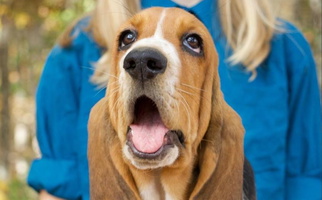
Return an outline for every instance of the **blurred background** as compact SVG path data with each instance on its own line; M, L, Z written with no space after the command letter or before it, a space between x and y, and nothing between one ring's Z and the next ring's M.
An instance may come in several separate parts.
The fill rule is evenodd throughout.
M34 100L35 93L38 81L41 74L43 65L47 55L59 35L69 23L85 13L93 9L95 0L0 0L0 87L1 91L0 96L0 200L28 200L37 198L36 193L27 186L25 182L31 160L39 156L39 152L35 135L35 122L34 115L35 111ZM271 0L276 12L279 16L292 22L300 28L311 45L314 53L318 69L318 75L321 84L322 52L322 42L321 38L322 26L321 0L289 0L285 1L275 0Z

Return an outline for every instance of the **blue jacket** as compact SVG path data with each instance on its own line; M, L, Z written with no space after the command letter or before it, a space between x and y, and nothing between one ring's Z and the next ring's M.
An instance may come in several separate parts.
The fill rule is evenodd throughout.
M220 24L217 14L217 7L213 0L205 0L189 9L203 21L213 36L220 59L219 70L221 81L221 86L226 100L241 116L246 130L245 141L245 152L254 169L257 189L258 200L321 200L321 168L321 108L315 63L309 45L300 32L291 24L284 22L284 32L276 34L271 43L271 51L268 57L257 70L257 78L249 83L250 74L241 65L230 66L226 59L230 54L226 47L227 43L221 31ZM37 136L42 154L41 158L33 160L27 182L36 190L44 189L57 196L72 200L81 199L85 200L89 199L89 188L87 154L87 123L91 107L106 94L104 89L99 89L89 81L94 69L93 64L101 57L102 50L95 42L89 33L84 31L89 19L84 19L75 28L74 32L76 36L69 48L54 47L48 58L40 81L36 99L37 103ZM142 7L159 6L180 6L168 0L142 0Z

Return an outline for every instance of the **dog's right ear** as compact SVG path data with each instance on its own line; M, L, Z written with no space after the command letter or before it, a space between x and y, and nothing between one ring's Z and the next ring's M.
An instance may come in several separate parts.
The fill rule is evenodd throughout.
M107 200L122 199L127 200L140 199L137 189L127 166L122 159L122 148L119 140L115 132L110 123L109 114L106 109L107 103L107 99L106 97L101 100L92 108L89 120L88 127L89 138L88 143L88 154L90 178L90 197L94 200Z

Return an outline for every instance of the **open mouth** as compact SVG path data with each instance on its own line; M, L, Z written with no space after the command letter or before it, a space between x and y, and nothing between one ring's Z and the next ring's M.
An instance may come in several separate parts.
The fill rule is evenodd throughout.
M151 159L156 158L162 154L165 150L180 144L183 145L184 141L183 135L181 131L169 130L163 122L157 106L155 102L146 96L142 96L136 100L134 110L134 119L133 123L129 126L127 138L129 139L127 143L131 150L133 154L140 158Z

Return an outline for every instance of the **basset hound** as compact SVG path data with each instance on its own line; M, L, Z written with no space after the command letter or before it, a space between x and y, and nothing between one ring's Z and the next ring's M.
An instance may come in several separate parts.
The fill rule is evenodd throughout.
M244 162L243 143L244 131L240 118L225 102L220 87L220 82L217 70L218 58L213 41L205 26L194 16L183 10L176 8L150 8L137 14L122 25L114 45L110 50L112 54L112 63L106 96L95 105L91 111L89 123L89 142L88 153L90 172L90 191L92 200L132 200L136 199L149 200L182 200L191 199L208 200L212 199L223 200L230 200L253 199L255 195L251 176L247 176L250 183L243 181L243 174L251 175L250 166L246 163L244 170ZM243 185L248 190L243 192Z

